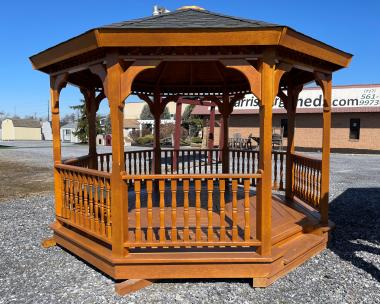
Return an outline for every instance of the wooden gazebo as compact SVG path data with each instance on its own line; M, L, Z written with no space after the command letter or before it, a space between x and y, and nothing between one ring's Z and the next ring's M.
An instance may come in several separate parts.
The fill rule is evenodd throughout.
M113 24L93 29L35 55L30 58L34 68L50 75L53 138L56 220L51 226L54 232L52 241L72 252L116 280L129 280L116 286L120 293L141 287L156 279L197 278L252 278L254 287L265 287L325 248L332 223L328 221L331 97L332 73L348 65L353 56L284 26L222 15L196 7L185 7L170 13ZM168 102L175 102L184 97L217 106L222 117L223 141L218 149L211 148L194 150L162 149L159 143L160 115ZM60 91L68 84L79 87L86 101L89 126L89 154L79 158L63 161L61 157L59 102ZM323 136L321 160L300 155L294 152L294 135L297 98L304 84L315 81L323 90ZM229 119L234 103L248 93L252 93L260 100L260 151L230 150L228 146ZM155 146L150 150L124 152L123 111L125 99L134 93L147 102L155 119ZM272 151L272 104L277 94L283 101L288 112L288 143L286 152ZM112 123L112 154L99 154L96 150L95 118L99 104L104 98L108 100ZM272 186L286 194L272 194Z

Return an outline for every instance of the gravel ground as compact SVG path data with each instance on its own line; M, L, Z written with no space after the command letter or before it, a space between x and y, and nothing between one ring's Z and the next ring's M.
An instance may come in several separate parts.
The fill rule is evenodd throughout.
M342 155L334 154L332 160L330 217L337 225L333 240L327 249L266 289L254 289L249 286L250 280L200 280L164 281L122 298L115 295L113 281L75 257L58 247L43 250L40 245L41 240L51 235L48 225L53 219L53 194L34 194L27 197L7 199L0 201L0 246L1 250L0 267L0 303L224 303L380 303L380 156L369 155ZM29 159L31 151L42 158L38 161L43 166L51 166L51 150L40 148L41 152L37 152L33 149L22 148L11 152L16 155ZM7 154L3 148L0 152L1 160ZM68 147L68 152L78 147Z

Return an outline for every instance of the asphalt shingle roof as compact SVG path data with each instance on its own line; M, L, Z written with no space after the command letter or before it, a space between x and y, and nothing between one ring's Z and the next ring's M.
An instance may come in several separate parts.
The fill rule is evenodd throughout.
M41 124L38 120L28 119L11 119L13 123L13 126L16 127L34 128L41 128Z
M137 29L171 29L176 28L180 29L201 28L255 28L276 27L281 25L268 23L261 21L246 19L219 14L205 10L191 9L181 9L175 11L155 16L151 16L112 24L110 25L102 26L102 28Z

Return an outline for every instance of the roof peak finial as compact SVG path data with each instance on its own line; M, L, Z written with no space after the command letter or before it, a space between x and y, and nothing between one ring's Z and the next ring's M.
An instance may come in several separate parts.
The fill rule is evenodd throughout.
M177 9L178 10L192 9L197 10L206 10L203 8L198 6L194 6L195 5L191 6L183 6Z
M170 11L163 7L161 7L158 5L154 5L153 8L153 16L155 16L170 12Z

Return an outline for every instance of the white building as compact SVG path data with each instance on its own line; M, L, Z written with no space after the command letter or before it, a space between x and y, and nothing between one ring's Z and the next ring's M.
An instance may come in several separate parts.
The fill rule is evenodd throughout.
M65 125L62 126L60 132L61 130L61 141L63 142L76 143L80 143L80 141L78 137L74 135L75 130L76 132L77 127L77 123L73 122L75 123L69 123Z

